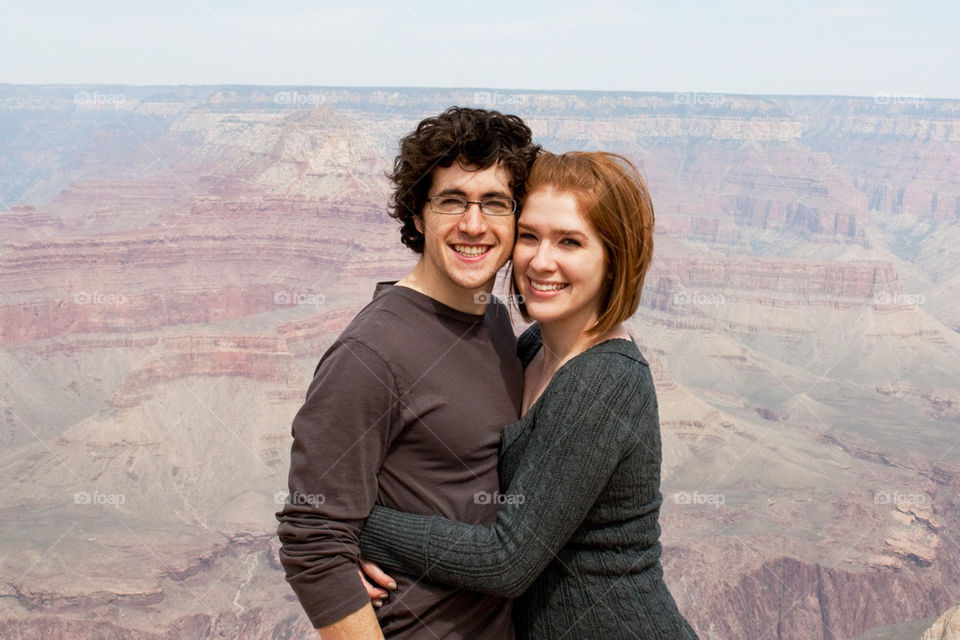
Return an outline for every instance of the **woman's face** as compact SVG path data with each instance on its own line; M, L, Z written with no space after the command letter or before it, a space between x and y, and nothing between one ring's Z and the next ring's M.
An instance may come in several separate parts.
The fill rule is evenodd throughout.
M566 322L587 327L592 326L598 316L599 300L602 287L607 277L607 268L604 248L600 236L580 211L579 204L572 193L555 191L552 187L542 187L528 194L518 221L518 235L513 254L514 274L517 286L530 316L541 323Z

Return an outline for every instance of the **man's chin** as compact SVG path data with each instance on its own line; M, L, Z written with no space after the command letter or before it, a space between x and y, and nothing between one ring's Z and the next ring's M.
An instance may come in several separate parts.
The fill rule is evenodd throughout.
M467 295L474 295L484 293L489 293L492 289L493 285L493 281L483 281L478 283L472 282L459 284Z
M492 271L486 268L483 273L461 273L453 280L461 288L474 292L491 289L496 280L496 276L500 268Z

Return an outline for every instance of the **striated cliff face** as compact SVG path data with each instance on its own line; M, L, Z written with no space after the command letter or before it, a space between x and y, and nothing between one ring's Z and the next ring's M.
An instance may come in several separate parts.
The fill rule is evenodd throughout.
M956 640L960 639L960 605L950 607L921 637L921 640Z
M77 105L73 95L86 87L0 87L0 110L10 125L0 135L0 270L0 512L0 637L263 638L315 636L282 578L272 532L286 482L291 423L319 357L372 294L374 282L400 278L416 260L398 241L397 225L385 215L388 170L399 138L423 117L454 103L489 106L500 93L448 90L115 87L123 108ZM848 639L871 629L939 615L957 599L960 539L957 364L960 360L958 103L882 104L869 99L718 96L696 101L683 95L521 92L509 95L542 144L553 150L601 148L625 154L642 167L657 209L656 253L640 308L628 325L650 363L658 389L664 450L662 523L667 584L703 639Z
M792 640L820 637L833 639L850 638L863 630L885 625L909 616L924 617L953 600L952 592L942 585L922 583L913 576L885 575L880 572L862 573L829 568L788 558L774 558L725 587L718 595L725 607L707 605L703 610L691 610L689 614L703 639L753 637Z

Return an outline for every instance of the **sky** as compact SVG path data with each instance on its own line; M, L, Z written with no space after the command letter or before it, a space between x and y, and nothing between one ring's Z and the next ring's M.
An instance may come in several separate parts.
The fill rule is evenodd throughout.
M0 84L45 84L210 85L450 87L517 89L688 92L960 98L960 3L939 1L876 1L822 2L817 0L632 2L619 0L536 2L522 0L471 2L417 0L230 2L216 0L148 2L67 2L0 0Z

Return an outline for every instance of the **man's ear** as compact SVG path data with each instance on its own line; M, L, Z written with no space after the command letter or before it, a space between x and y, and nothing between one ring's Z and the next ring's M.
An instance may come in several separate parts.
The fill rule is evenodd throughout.
M423 235L423 230L422 219L420 215L414 215L413 220L416 230Z

